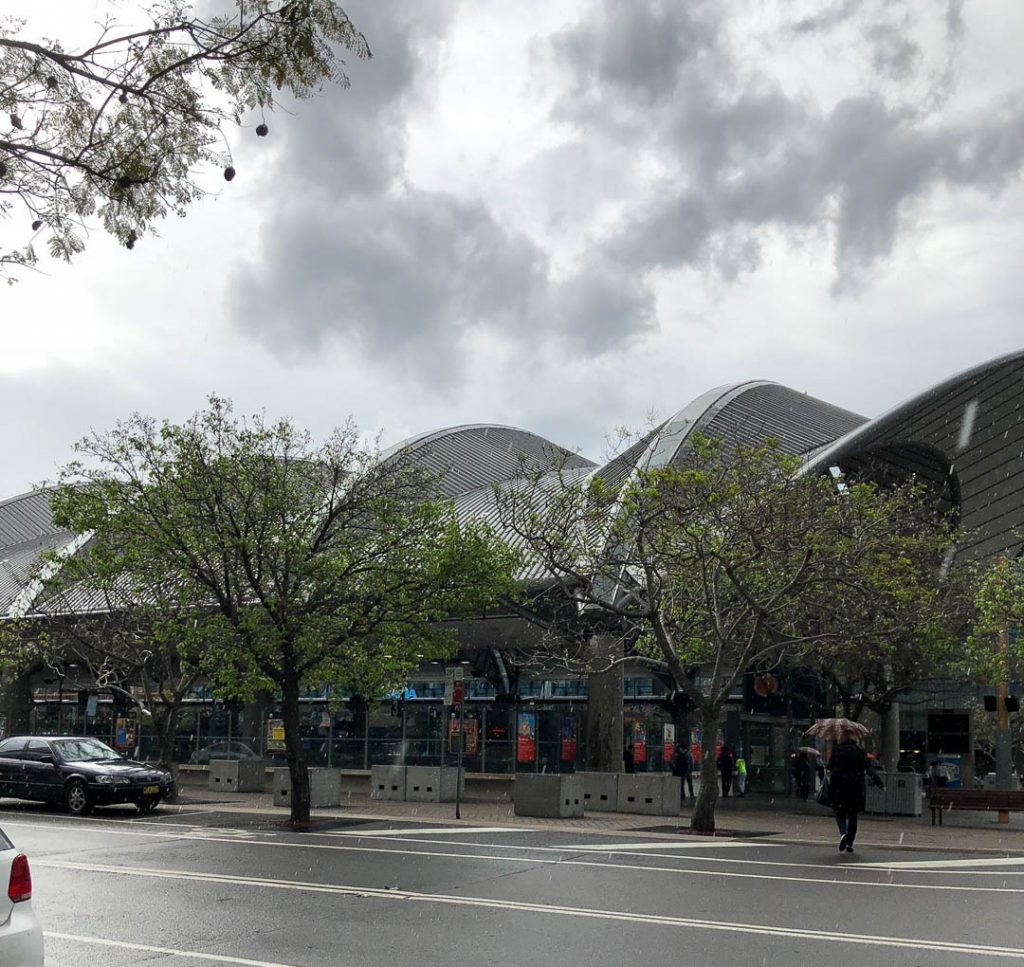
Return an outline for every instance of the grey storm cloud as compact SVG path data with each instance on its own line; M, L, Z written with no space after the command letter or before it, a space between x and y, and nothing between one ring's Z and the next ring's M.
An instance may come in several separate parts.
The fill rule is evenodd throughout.
M857 292L916 222L919 206L939 187L997 194L1019 177L1024 157L1024 106L1013 92L962 119L947 109L956 78L955 59L964 31L960 0L932 1L931 15L944 12L946 40L937 65L917 43L927 13L908 2L836 3L815 17L782 25L765 43L801 44L850 36L864 65L879 83L825 106L816 101L812 84L795 93L737 43L727 6L713 0L682 4L668 0L587 0L577 22L532 46L553 70L551 114L568 137L526 162L536 172L551 171L550 184L530 183L549 199L549 221L565 234L579 223L584 234L568 276L554 276L552 252L497 215L489 199L419 188L407 176L409 118L436 93L440 60L459 0L357 0L346 7L369 39L375 58L348 64L353 86L297 113L269 183L281 201L262 227L259 252L230 279L229 306L235 325L283 354L310 355L335 345L425 386L453 387L465 378L476 337L492 335L539 353L557 346L587 358L614 353L657 324L651 273L686 267L705 269L729 284L760 267L766 231L824 237L832 247L835 292ZM590 215L610 199L622 213L595 229L588 227ZM569 158L573 184L562 184Z
M603 264L585 265L571 278L552 282L548 254L527 236L500 223L483 199L466 199L409 185L404 178L408 113L434 82L433 64L450 6L440 2L424 6L379 2L346 5L351 17L367 36L375 55L370 62L348 64L352 86L312 112L302 112L287 140L273 180L280 196L287 199L263 226L260 257L236 272L230 284L230 313L237 326L284 354L312 354L334 343L369 360L386 358L388 368L432 387L452 386L462 378L468 340L476 333L490 331L514 340L563 339L585 355L599 355L650 324L653 299L635 281Z
M661 2L649 2L637 16L666 31L673 25L686 30L688 39L660 49L650 63L638 56L627 79L615 58L601 56L601 50L618 50L636 6L610 0L592 3L580 21L552 42L552 50L573 78L569 90L588 89L584 99L565 96L555 108L557 117L576 121L580 137L632 138L635 152L656 152L669 172L601 243L603 254L643 274L654 269L712 265L730 277L759 264L755 229L826 230L834 240L835 292L855 290L869 281L874 266L893 251L902 231L914 224L915 204L939 187L970 188L994 195L1019 176L1024 162L1024 113L1019 96L1012 96L965 121L929 107L936 99L904 103L880 90L844 99L824 110L807 96L788 95L765 71L744 70L725 30L719 29L720 6L688 6L686 15ZM888 12L874 30L862 23L869 61L884 60L888 74L902 76L916 68L916 44L897 35L910 14L898 4L899 16ZM842 3L797 27L803 33L836 29L864 6ZM947 43L958 43L963 29L959 3L947 4ZM633 115L644 119L627 133L620 121L632 103ZM650 92L656 87L674 95L655 104Z

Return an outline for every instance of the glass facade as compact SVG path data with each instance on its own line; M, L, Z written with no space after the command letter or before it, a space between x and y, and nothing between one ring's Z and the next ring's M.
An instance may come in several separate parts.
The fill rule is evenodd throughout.
M459 717L443 705L444 681L412 681L402 696L367 704L347 697L329 701L326 690L308 693L302 700L300 731L308 765L363 769L379 764L441 765L455 763L458 746ZM518 702L497 700L493 686L485 680L468 679L463 725L466 735L464 766L469 772L507 774L518 772L571 772L584 767L586 752L586 679L551 678L522 682ZM179 711L174 755L180 764L207 765L211 758L255 758L284 762L280 707L277 702L227 703L214 700L206 689L197 688ZM151 725L138 726L136 713L100 695L90 707L79 703L77 692L66 693L63 698L39 692L30 715L33 734L93 734L117 748L150 759L158 758L158 743ZM675 721L679 734L691 724L677 719L664 707L665 686L652 678L625 678L623 747L632 747L636 771L667 771L668 756L664 747L664 726Z

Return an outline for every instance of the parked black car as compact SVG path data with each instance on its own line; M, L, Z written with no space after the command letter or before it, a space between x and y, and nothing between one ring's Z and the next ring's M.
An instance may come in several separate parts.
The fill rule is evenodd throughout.
M40 801L63 806L74 815L84 814L95 806L132 803L144 814L174 792L172 775L165 770L126 759L100 740L90 737L43 737L21 736L0 741L0 797Z

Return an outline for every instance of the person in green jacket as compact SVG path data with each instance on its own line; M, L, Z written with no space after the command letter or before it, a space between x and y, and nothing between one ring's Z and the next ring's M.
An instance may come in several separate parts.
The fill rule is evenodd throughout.
M739 798L745 796L745 789L747 777L747 766L742 751L737 756L735 762L735 781L736 793Z

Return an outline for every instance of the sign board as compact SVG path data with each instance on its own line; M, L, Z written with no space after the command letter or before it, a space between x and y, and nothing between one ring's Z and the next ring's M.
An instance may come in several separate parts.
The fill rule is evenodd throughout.
M670 763L675 750L676 738L675 724L669 723L663 726L663 759L666 764Z
M98 695L90 694L87 699L86 706L86 717L93 718L96 716L98 707Z
M472 756L479 752L479 722L476 718L465 719L465 744L463 748L464 754ZM458 739L460 731L460 723L458 718L451 718L448 724L448 749L450 753L458 753Z
M575 716L563 716L561 725L560 762L575 762L577 756L578 740L578 724Z
M517 763L530 763L536 760L536 737L537 717L535 713L520 712L517 716L517 730L516 759Z
M444 706L451 706L456 703L454 692L455 681L462 683L464 680L465 669L461 666L446 667L445 677Z
M277 718L267 719L266 747L268 751L285 751L285 732L283 719Z

